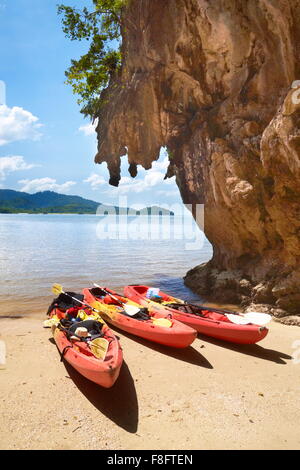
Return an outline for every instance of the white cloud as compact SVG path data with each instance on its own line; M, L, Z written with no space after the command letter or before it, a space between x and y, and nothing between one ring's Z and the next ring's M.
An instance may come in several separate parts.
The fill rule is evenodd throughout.
M103 194L116 196L127 195L134 193L137 194L143 193L147 191L151 191L155 194L168 197L177 196L178 194L178 189L175 182L175 177L164 180L169 163L168 156L159 161L154 162L150 170L141 170L137 178L132 178L128 176L122 176L118 187L114 188L108 185L108 183L103 176L95 173L92 174L82 182L90 184L92 189L96 190L100 188L102 189Z
M120 194L126 194L132 192L137 193L141 193L145 191L150 190L161 188L166 184L174 184L174 180L173 178L169 180L164 181L165 173L152 169L145 172L143 179L139 178L134 179L127 177L121 177L119 187L114 190Z
M93 124L92 122L83 126L82 125L79 129L79 131L84 133L85 136L90 136L95 135L96 128L98 124L98 119L96 119Z
M121 178L119 183L119 187L115 188L111 187L102 175L99 175L95 173L92 174L86 179L83 182L91 185L92 189L96 190L102 186L107 185L106 193L112 193L125 194L131 192L139 193L147 189L147 188L155 186L156 182L163 180L164 174L155 172L155 174L149 172L149 174L146 174L144 179L139 178L135 179L126 176Z
M163 182L164 180L165 174L161 172L151 170L151 171L147 173L144 179L144 184L149 187L153 187Z
M163 170L166 172L168 168L170 162L168 158L168 156L166 156L163 160L159 161L160 160L153 162L152 167L152 168L154 171Z
M103 176L102 176L95 173L91 175L90 176L90 177L84 180L84 183L88 183L91 185L92 189L99 189L97 188L105 184L106 182Z
M169 197L178 197L180 194L178 189L174 189L174 190L167 191L163 190L158 190L156 194L160 196Z
M8 156L4 157L0 157L0 180L1 180L5 179L6 175L13 172L27 170L37 166L38 165L30 164L26 163L23 157L21 156Z
M20 191L32 193L43 191L54 191L62 193L67 193L72 186L76 185L76 182L72 181L68 181L62 184L57 183L56 179L49 178L50 177L35 179L31 180L27 179L21 180L18 183L22 185Z
M38 140L41 136L40 129L42 126L38 118L28 111L24 110L23 108L17 107L10 108L5 105L0 105L0 146L13 142L23 140Z

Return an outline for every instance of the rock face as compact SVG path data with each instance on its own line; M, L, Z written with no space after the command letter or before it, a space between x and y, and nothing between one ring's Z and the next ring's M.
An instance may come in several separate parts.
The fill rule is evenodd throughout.
M107 161L111 176L111 184L117 185L120 178L120 156L128 153L131 174L135 177L138 163L148 170L159 155L160 147L167 146L171 157L167 176L175 176L184 203L205 204L205 232L215 251L211 261L190 271L184 281L197 292L225 301L270 305L277 317L300 312L300 86L291 83L300 78L300 4L298 0L142 0L131 0L123 18L123 67L119 76L104 93L105 103L99 112L97 164Z

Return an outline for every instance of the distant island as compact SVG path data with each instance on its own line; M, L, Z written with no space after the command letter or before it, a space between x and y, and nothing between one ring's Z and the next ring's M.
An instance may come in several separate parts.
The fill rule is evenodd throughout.
M0 213L5 214L14 214L18 213L39 214L96 214L97 209L101 206L101 212L105 215L110 214L113 210L117 214L125 214L135 216L143 214L148 215L152 214L174 216L173 212L157 206L146 207L139 211L128 208L122 208L115 206L103 204L77 196L60 194L52 191L45 191L32 194L6 189L0 189Z

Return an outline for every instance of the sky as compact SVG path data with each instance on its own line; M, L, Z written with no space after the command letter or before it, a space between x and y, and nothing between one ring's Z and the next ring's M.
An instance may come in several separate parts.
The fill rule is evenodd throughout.
M163 181L168 163L166 154L163 150L160 158L147 172L140 167L138 177L134 179L129 176L127 157L122 157L122 178L119 188L114 188L107 183L109 178L106 164L94 165L94 157L96 153L96 134L92 125L80 112L80 108L70 86L66 85L64 72L69 66L72 58L78 58L88 50L88 42L71 41L65 37L61 27L61 19L57 14L57 4L60 0L0 0L0 188L34 193L38 191L51 190L66 194L75 194L98 202L118 204L119 198L127 198L129 204L173 204L181 201L178 189L174 178ZM60 2L73 6L90 6L91 0L67 0Z

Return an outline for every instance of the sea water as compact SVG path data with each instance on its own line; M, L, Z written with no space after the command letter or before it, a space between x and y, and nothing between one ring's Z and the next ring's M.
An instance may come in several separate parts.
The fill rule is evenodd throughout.
M191 219L183 226L180 218L166 216L149 219L143 216L116 221L112 216L102 217L91 215L52 215L0 214L0 316L27 316L45 312L52 298L51 287L53 283L61 283L66 291L80 292L82 288L92 286L94 282L121 292L124 285L131 284L140 284L157 287L176 296L192 301L199 300L183 283L183 277L189 269L212 258L212 247Z

